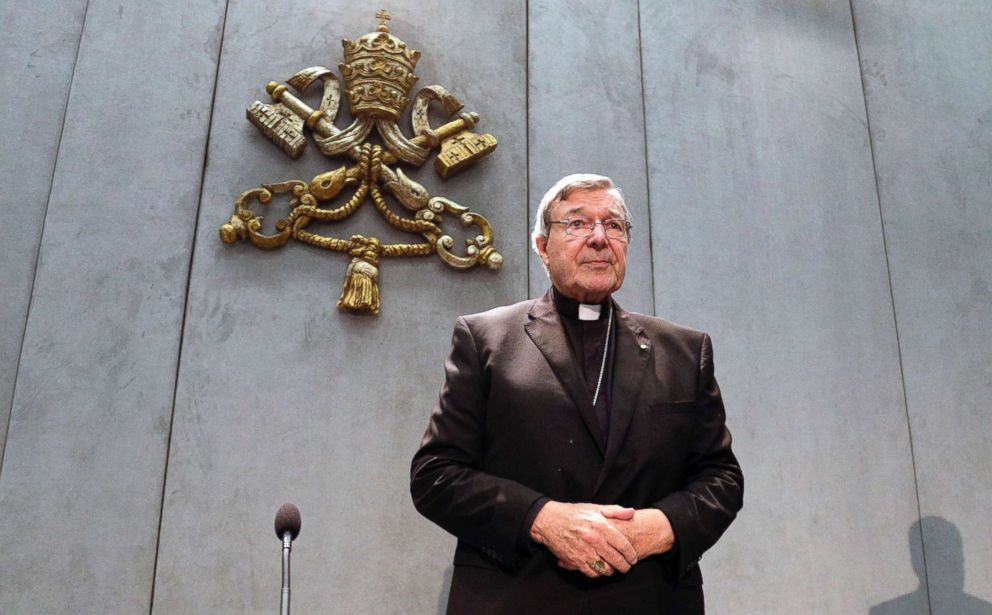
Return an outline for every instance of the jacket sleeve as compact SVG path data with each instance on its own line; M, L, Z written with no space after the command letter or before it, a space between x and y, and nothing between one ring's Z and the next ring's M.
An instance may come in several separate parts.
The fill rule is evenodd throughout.
M653 504L665 513L671 523L677 541L676 554L679 574L684 574L695 566L704 552L714 544L732 522L743 505L743 476L739 465L731 449L731 435L725 424L725 412L719 387L714 376L712 345L708 335L703 334L701 345L696 400L698 413L684 470L682 487Z
M475 339L465 319L461 316L456 322L450 354L445 362L445 380L420 447L413 458L411 469L411 493L415 507L423 515L463 541L475 547L506 568L515 568L518 562L521 533L530 530L523 527L533 506L543 495L517 482L489 474L483 470L486 444L486 417L489 379L477 348Z

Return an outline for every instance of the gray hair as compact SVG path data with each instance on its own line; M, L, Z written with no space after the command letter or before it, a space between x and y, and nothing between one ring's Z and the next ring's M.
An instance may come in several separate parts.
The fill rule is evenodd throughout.
M626 205L622 191L608 176L586 173L578 173L565 176L559 180L545 193L540 202L536 213L534 226L532 234L532 247L537 250L536 240L549 234L551 206L556 203L567 200L571 193L581 190L605 190L613 197L621 207L624 220L629 228L631 221L630 212Z

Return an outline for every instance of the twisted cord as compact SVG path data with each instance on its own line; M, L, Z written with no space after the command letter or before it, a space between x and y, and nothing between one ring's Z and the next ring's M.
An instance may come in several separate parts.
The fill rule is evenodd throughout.
M288 216L291 223L301 216L305 216L322 221L340 221L355 212L364 201L368 193L369 185L368 181L370 166L372 158L371 147L366 143L362 149L359 162L361 176L366 178L346 204L334 209L325 209L310 205L302 205L295 208Z
M352 246L350 241L331 237L322 236L308 231L301 230L296 233L296 238L300 241L323 248L346 253L350 251Z
M377 185L371 184L371 194L373 202L376 208L391 225L403 231L421 234L427 233L440 234L441 230L437 225L425 220L418 220L401 217L390 210Z
M297 231L296 238L301 241L318 247L348 254L352 256L361 256L366 250L366 246L352 241L319 235L305 230ZM429 255L434 252L434 246L428 242L419 244L387 244L381 246L381 255L390 257L403 256L418 256Z
M317 220L326 221L339 221L349 216L354 213L364 200L368 192L368 185L363 182L359 187L349 201L340 207L333 209L325 209L307 205L302 205L296 208L290 213L289 220L292 221L302 216L310 217Z
M393 227L412 233L441 235L440 227L428 221L410 219L399 216L390 210L378 186L381 176L383 149L379 146L366 143L361 147L360 166L363 182L348 203L338 208L329 210L306 204L298 206L290 213L289 222L305 217L326 221L338 221L352 214L370 193L377 209ZM300 228L294 233L297 240L326 249L346 253L353 257L362 258L377 265L379 256L418 256L429 255L435 252L435 242L411 244L405 243L381 245L376 239L356 235L347 240L324 236Z
M372 199L376 208L391 225L403 231L421 234L428 233L439 235L442 231L437 225L425 220L415 220L402 217L390 210L379 188L379 181L381 177L382 147L377 145L373 147L369 180Z
M382 254L389 257L398 256L420 256L433 254L435 250L433 245L428 243L422 243L420 244L390 244L383 246Z
M360 258L368 262L373 265L378 265L380 255L382 251L381 243L377 238L358 235L353 235L350 240L350 248L348 254L354 258Z

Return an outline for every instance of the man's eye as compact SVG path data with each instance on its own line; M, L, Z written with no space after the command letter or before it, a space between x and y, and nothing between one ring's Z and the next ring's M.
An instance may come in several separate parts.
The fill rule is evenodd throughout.
M611 219L612 220L607 220L603 222L603 223L607 230L614 231L618 231L623 230L623 224L619 220L615 220Z
M582 229L588 227L588 222L584 220L580 219L571 219L567 221L567 227L574 229Z

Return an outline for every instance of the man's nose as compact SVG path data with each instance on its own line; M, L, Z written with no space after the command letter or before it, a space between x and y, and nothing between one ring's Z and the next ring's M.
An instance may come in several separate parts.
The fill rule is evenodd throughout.
M605 229L605 224L598 222L594 224L591 234L587 238L587 245L598 247L605 247L608 243L608 238Z

